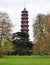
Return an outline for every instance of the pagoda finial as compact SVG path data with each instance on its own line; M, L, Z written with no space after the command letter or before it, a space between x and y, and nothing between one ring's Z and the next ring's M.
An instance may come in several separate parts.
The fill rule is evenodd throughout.
M24 9L26 6L26 1L24 1Z

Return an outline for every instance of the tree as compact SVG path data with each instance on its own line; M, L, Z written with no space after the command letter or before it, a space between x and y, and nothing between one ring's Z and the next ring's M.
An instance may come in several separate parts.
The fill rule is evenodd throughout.
M1 51L3 46L3 49L4 49L3 45L4 47L4 43L5 44L7 40L11 40L12 38L11 30L12 24L10 20L8 15L6 13L0 12L0 41L1 39L0 46L1 50L0 51L0 57L2 53L3 54Z
M36 49L37 47L36 48L37 43L38 45L39 50L36 51L39 51L40 56L41 55L45 54L48 47L47 44L46 33L46 29L45 25L47 17L47 16L42 14L38 14L38 16L37 16L35 24L33 25L34 27L34 31L35 43L36 43L34 48Z
M3 47L4 47L4 51L5 49L4 53L8 55L8 54L11 55L11 52L14 52L13 47L14 49L14 47L11 41L6 41Z
M49 13L46 17L44 24L45 22L45 32L46 36L47 48L47 54L50 54L50 15Z
M28 55L26 54L31 55L32 53L32 44L29 40L29 36L28 33L24 32L16 32L18 33L14 33L13 40L14 47L15 51L15 54L22 55Z

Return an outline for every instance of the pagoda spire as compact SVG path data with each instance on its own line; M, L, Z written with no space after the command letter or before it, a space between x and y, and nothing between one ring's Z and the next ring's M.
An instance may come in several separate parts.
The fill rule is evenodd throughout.
M24 8L26 8L26 1L24 1Z

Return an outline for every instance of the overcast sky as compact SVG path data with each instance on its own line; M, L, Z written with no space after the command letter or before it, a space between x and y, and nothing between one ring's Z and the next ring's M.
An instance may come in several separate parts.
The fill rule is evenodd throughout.
M38 13L42 13L45 14L50 13L50 0L0 0L0 11L2 11L8 13L8 15L9 15L11 20L13 24L13 32L17 32L20 31L21 19L21 12L24 8L24 5L29 12L28 15L29 13L29 26L30 24L29 28L30 32L29 30L30 38L32 41L33 39L33 30L32 26L34 22L34 20ZM24 4L25 1L25 6Z

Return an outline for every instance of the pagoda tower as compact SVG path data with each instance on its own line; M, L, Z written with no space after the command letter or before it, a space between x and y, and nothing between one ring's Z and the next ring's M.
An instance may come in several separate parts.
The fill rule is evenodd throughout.
M26 32L27 34L29 30L28 27L29 26L28 23L29 23L28 18L28 12L25 7L23 11L20 12L22 13L21 16L21 32Z

